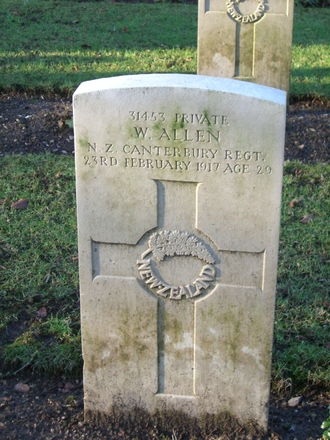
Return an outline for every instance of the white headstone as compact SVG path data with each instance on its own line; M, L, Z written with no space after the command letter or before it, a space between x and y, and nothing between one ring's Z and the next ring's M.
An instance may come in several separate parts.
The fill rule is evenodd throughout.
M152 415L156 412L177 411L199 420L208 415L216 416L226 412L242 422L254 420L262 427L266 426L269 391L279 228L286 97L285 92L244 82L191 75L154 74L103 79L82 83L74 95L74 114L82 331L84 367L85 410L88 417L111 416L115 411L128 415L138 409Z
M244 80L289 91L289 78L290 72L294 0L199 0L198 29L198 74L207 75Z

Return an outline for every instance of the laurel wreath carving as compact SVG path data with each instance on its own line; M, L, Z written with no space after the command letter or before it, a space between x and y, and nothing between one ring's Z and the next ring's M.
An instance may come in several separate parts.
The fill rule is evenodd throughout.
M169 257L186 255L187 256L195 256L205 261L210 264L214 264L215 260L205 246L202 241L192 234L186 233L188 232L163 230L153 234L148 241L150 251L152 251L154 257L160 261L164 260L165 256L169 256Z
M255 1L259 4L257 8L253 13L249 14L242 14L237 10L237 6L240 2L245 0L227 0L226 3L228 14L236 21L240 23L253 23L258 21L264 16L265 12L265 0L257 0Z

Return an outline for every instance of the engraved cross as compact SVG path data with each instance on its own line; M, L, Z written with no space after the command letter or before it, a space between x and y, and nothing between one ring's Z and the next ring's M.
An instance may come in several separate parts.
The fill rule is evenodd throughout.
M205 13L220 13L226 15L226 19L235 22L235 63L233 73L234 78L250 79L254 78L255 52L257 33L257 27L259 22L270 15L288 15L288 4L279 5L277 0L205 0Z
M244 273L244 283L247 288L262 287L262 277L263 253L255 254L241 252L219 251L215 243L196 228L198 217L198 188L201 184L196 182L166 181L156 180L158 196L158 224L156 232L150 231L141 238L136 245L103 243L92 241L92 255L93 279L102 276L134 279L147 293L157 298L158 302L157 328L158 332L158 389L157 393L160 397L164 395L183 396L187 398L195 398L196 344L196 309L199 301L206 300L220 282L222 286L241 284L238 275L244 265L252 268ZM167 231L167 240L174 230L174 235L185 242L191 240L194 251L178 254L173 250L172 255L157 261L153 258L153 262L147 263L145 257L149 253L150 237L156 234L162 239L162 234L157 231ZM222 273L223 259L227 269ZM172 286L183 286L182 291Z

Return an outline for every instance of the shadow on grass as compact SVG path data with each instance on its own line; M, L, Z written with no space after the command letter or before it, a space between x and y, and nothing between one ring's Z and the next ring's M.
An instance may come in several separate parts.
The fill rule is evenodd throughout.
M95 53L89 53L79 57L79 61L75 55L56 55L49 53L39 55L37 54L32 57L28 55L10 56L6 57L6 65L2 65L2 78L0 82L0 91L6 92L13 91L34 93L41 92L46 94L53 93L72 93L81 82L101 78L126 75L149 73L185 73L196 74L196 54L194 50L179 49L169 50L158 48L153 50L140 51L136 50L118 50L99 56Z
M329 100L330 94L330 68L313 68L309 69L301 68L294 68L291 72L291 87L290 89L292 94L298 97L314 98L325 97ZM310 94L306 94L306 89L310 90Z

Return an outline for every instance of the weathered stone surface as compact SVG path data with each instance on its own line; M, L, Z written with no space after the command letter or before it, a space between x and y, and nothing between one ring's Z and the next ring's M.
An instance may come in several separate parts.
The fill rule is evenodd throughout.
M244 80L289 91L289 77L291 62L292 33L294 0L234 0L199 0L198 37L198 74L207 75Z
M169 75L154 74L102 79L81 84L74 96L74 113L82 330L86 414L110 416L115 411L127 414L138 409L148 414L176 411L198 419L227 412L244 423L252 419L265 428L267 421L279 226L286 98L285 92L244 82L192 75Z

